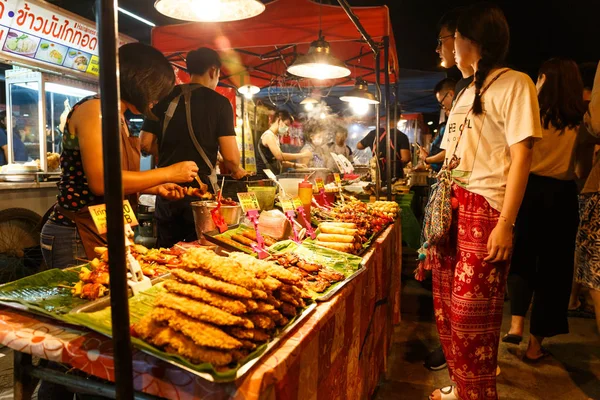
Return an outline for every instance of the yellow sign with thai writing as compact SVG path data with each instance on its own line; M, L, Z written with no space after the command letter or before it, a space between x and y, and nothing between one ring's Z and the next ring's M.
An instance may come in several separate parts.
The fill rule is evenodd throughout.
M239 193L237 194L242 210L246 213L250 211L260 211L260 206L257 198L255 192L249 192L245 193Z
M95 224L99 234L104 234L107 232L107 228L106 205L104 204L99 204L101 205L89 206L89 211ZM134 212L128 200L123 201L123 211L124 223L132 226L139 225L137 220Z

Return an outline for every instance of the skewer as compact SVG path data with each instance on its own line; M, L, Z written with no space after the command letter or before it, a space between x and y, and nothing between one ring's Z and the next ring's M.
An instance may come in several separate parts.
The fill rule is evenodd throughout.
M81 258L75 257L75 260L79 261L83 261L87 263L89 263L92 261L90 260L89 260Z

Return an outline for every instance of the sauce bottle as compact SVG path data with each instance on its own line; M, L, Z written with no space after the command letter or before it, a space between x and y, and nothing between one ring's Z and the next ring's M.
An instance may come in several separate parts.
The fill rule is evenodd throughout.
M305 176L304 180L298 184L298 196L302 202L304 206L305 213L308 219L310 219L310 213L313 194L313 187L312 183L307 180L307 176Z

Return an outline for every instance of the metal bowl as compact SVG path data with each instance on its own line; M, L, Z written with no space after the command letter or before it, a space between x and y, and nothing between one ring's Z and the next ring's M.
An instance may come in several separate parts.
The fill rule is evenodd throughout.
M215 230L217 228L212 218L211 211L217 207L217 202L209 201L199 201L191 203L195 224L196 231L198 238L201 238L203 233ZM221 205L220 212L228 226L239 224L242 214L242 210L240 206L231 206Z

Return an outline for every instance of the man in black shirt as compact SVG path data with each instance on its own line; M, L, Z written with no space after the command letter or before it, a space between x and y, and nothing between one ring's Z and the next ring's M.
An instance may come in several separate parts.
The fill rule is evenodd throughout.
M145 120L142 129L142 150L158 158L158 167L165 167L184 160L195 161L199 169L198 173L202 181L209 184L209 189L213 190L210 177L214 176L214 168L217 162L217 153L220 152L227 168L232 171L232 178L239 179L247 175L246 171L240 167L240 155L234 129L234 116L229 100L215 91L219 81L221 61L217 52L206 47L187 53L187 67L191 77L191 84L176 86L171 94L157 104L152 110L159 121ZM158 237L157 245L161 247L170 247L180 241L191 241L197 239L192 211L190 203L199 199L187 195L184 199L177 201L168 201L157 197L155 213ZM188 117L184 92L189 92L190 114L193 136L188 128ZM205 154L201 154L198 145ZM194 182L193 186L199 185Z
M411 159L410 146L408 137L402 132L394 128L392 131L397 138L391 137L391 141L392 147L391 152L396 158L396 170L395 176L399 178L404 178L403 168ZM386 174L388 163L386 159L386 146L387 144L386 133L384 129L380 127L379 144L380 155L378 158L380 161L381 178L383 181ZM374 146L376 135L376 130L371 130L357 145L357 149L361 150L370 147L373 152L375 151ZM396 140L397 148L394 148L394 140Z

